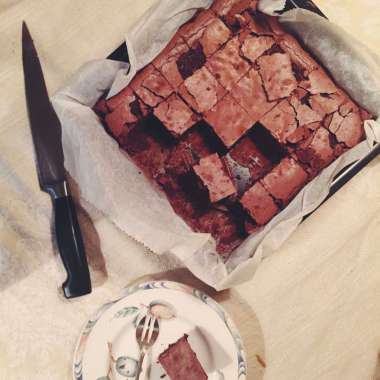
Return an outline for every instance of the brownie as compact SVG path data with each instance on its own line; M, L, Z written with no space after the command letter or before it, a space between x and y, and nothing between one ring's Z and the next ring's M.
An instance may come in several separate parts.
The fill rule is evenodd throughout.
M148 111L145 105L135 94L129 87L116 97L105 103L105 105L110 112L105 114L105 121L111 132L116 138L121 136L129 131L131 126L132 126L138 122L140 118L147 115Z
M246 112L250 114L252 118L251 121L252 125L261 119L262 117L276 106L277 102L269 102L264 90L262 80L260 74L254 69L252 69L236 83L232 89L231 94L234 99L243 107Z
M341 124L336 131L335 135L338 141L344 143L348 147L353 147L359 143L363 138L364 133L362 125L363 125L363 121L359 113L354 112L347 115L344 119Z
M189 51L189 48L184 40L180 36L176 36L169 44L155 59L152 63L154 67L156 67L170 84L175 89L179 87L183 82L183 78L180 72L177 64L177 60L183 55Z
M305 143L302 144L300 149L297 151L297 155L300 161L309 163L312 168L319 170L329 165L333 161L335 157L334 148L332 145L332 137L330 132L324 128L320 127L315 131L311 137L305 140Z
M188 335L185 335L175 343L170 345L164 352L159 355L158 361L161 365L171 380L207 380L208 376L202 367L195 353L192 349L188 341Z
M296 118L299 126L303 126L314 123L323 121L325 115L318 110L313 109L309 102L309 97L308 92L300 88L294 92L294 95L290 99L290 104L294 109L296 114Z
M307 79L299 83L299 86L303 88L313 95L320 94L332 94L337 92L337 88L331 79L327 75L322 68L317 68L309 74Z
M243 107L237 103L235 99L229 94L228 94L209 111L204 114L205 119L212 127L216 133L227 147L230 147L250 129L253 125L254 118L249 113L245 111Z
M364 139L364 121L372 117L366 110L358 106L333 80L326 71L301 45L294 36L285 31L276 18L258 12L256 0L215 0L208 10L198 11L190 21L181 27L167 46L154 60L138 73L129 85L117 95L107 100L103 95L94 109L110 134L119 142L120 146L148 177L162 189L176 213L196 232L209 233L215 239L217 253L226 261L248 235L255 234L290 202L304 186L341 155Z
M358 106L349 99L345 99L345 101L340 105L339 110L340 114L345 117L351 113L355 112L355 113L359 112L359 110Z
M296 113L290 102L286 99L281 102L271 111L264 116L260 121L263 126L270 131L273 136L281 143L286 143L287 139L297 128L297 124Z
M165 125L170 132L177 136L181 135L196 123L198 119L196 114L194 114L187 104L176 94L173 94L165 100L154 109L154 113L157 118Z
M242 204L252 217L259 225L263 225L267 223L279 210L279 209L271 195L269 193L260 182L256 182L243 196L241 200Z
M299 81L307 79L310 73L317 69L319 66L315 61L307 52L303 50L301 46L298 42L292 35L282 32L280 36L276 39L278 44L284 52L288 54L291 60L293 69Z
M273 34L273 28L272 30L270 19L272 18L257 12L253 13L249 11L244 12L242 16L243 16L246 23L246 28L245 33L252 33L255 35L269 35Z
M220 85L216 79L205 66L197 71L191 76L186 79L178 92L182 97L196 112L200 113L208 111L217 104L226 93L226 90Z
M225 21L227 25L236 30L237 26L245 25L243 15L245 11L255 11L257 8L257 0L215 0L211 8L213 11Z
M108 126L110 131L115 138L119 138L120 137L129 130L128 124L133 124L137 122L137 117L131 113L128 105L122 105L114 111L110 113L106 114L105 119L106 123Z
M309 103L311 107L323 116L330 115L335 112L338 111L343 104L346 103L346 98L342 92L338 92L334 94L320 94L309 96Z
M279 53L273 53L275 54L261 56L258 60L258 64L260 68L260 74L262 77L265 90L270 101L288 97L297 87L297 82L292 67L290 58L287 54Z
M219 158L216 153L201 159L198 164L193 167L194 170L208 190L211 203L217 202L227 197L235 194L236 190L231 178L223 161Z
M268 192L283 205L287 204L307 182L308 176L302 166L292 158L285 158L268 174L263 178L262 183Z
M234 214L229 208L218 209L216 208L209 208L208 210L197 218L195 230L198 232L210 233L216 241L216 247L219 254L223 259L227 260L230 256L233 250L239 246L245 237L241 230L238 219L237 221Z
M155 69L153 65L148 65L145 69L140 71L135 77L132 81L129 86L147 106L154 107L166 99L173 91L173 89L169 83L157 69Z
M259 58L266 52L272 48L276 43L275 39L271 36L258 36L250 34L244 41L241 47L241 50L244 56L248 59L253 63Z
M220 83L226 90L230 90L236 82L237 83L240 78L249 71L250 67L249 63L244 58L240 56L240 42L238 37L234 37L207 61L206 66Z
M200 13L188 23L183 26L179 29L178 33L187 43L191 47L198 43L202 48L203 52L206 57L210 56L218 50L230 37L231 33L227 26L210 10L207 10Z
M337 111L327 116L324 120L324 126L328 129L333 133L336 133L340 127L344 119L344 117Z

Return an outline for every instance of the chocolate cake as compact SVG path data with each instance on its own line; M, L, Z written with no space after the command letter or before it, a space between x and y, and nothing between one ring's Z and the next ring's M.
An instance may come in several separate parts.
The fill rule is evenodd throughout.
M197 358L188 341L188 335L185 335L175 343L170 345L167 350L160 354L158 361L162 366L171 380L207 380L208 377Z
M194 231L209 233L215 238L218 252L226 261L234 249L249 235L255 233L286 207L303 187L338 157L364 139L363 121L371 116L353 102L345 92L337 86L327 72L305 51L294 37L284 31L276 19L257 12L257 0L216 0L209 10L200 11L187 24L183 25L162 53L136 75L128 87L109 100L101 99L94 109L104 121L107 130L149 178L157 183L166 194L173 208Z

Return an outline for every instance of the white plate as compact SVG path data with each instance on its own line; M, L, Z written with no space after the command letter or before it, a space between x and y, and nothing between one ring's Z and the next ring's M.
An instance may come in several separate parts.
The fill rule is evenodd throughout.
M73 379L78 380L122 380L135 378L139 351L135 336L135 328L137 321L147 314L149 310L154 313L160 312L160 334L152 349L145 359L141 380L161 380L165 372L157 362L158 356L167 348L169 344L174 343L185 334L189 334L189 342L207 374L210 380L245 380L247 367L241 337L231 319L219 304L202 292L182 284L171 282L151 282L132 287L126 290L122 298L116 301L104 305L97 312L86 324L78 341L75 353L73 368Z

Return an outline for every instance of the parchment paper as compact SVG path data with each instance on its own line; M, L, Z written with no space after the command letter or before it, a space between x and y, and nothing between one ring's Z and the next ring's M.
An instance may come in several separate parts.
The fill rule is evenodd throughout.
M65 166L81 188L81 196L111 219L121 230L156 253L173 255L201 279L218 290L232 286L252 278L258 265L262 260L275 252L297 227L304 216L318 207L329 192L329 187L336 174L347 165L365 156L372 149L374 141L380 141L380 124L374 121L366 122L367 141L363 142L339 158L303 189L285 210L278 215L259 233L248 238L233 254L227 263L223 263L215 251L215 240L208 234L194 233L173 211L164 194L142 175L130 159L119 149L117 144L107 133L91 108L104 91L111 88L110 95L115 94L128 84L138 70L151 61L169 41L180 25L187 21L195 12L197 8L208 8L213 1L207 0L161 0L128 33L126 38L131 66L107 60L91 62L83 66L63 89L53 97L53 104L62 123ZM337 83L348 91L355 100L377 116L380 116L380 69L378 58L365 47L338 27L308 11L296 10L285 13L280 20L303 40L308 47L333 74ZM266 0L261 5L261 10L273 12L282 1L270 2Z

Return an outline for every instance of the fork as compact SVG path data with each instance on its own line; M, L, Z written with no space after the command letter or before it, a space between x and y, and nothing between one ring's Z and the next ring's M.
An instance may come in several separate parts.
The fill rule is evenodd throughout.
M159 333L159 323L156 317L153 316L149 314L142 318L138 325L136 329L136 339L139 345L140 351L140 357L138 365L138 371L135 380L139 380L142 369L143 362L146 354L156 341L158 337Z

